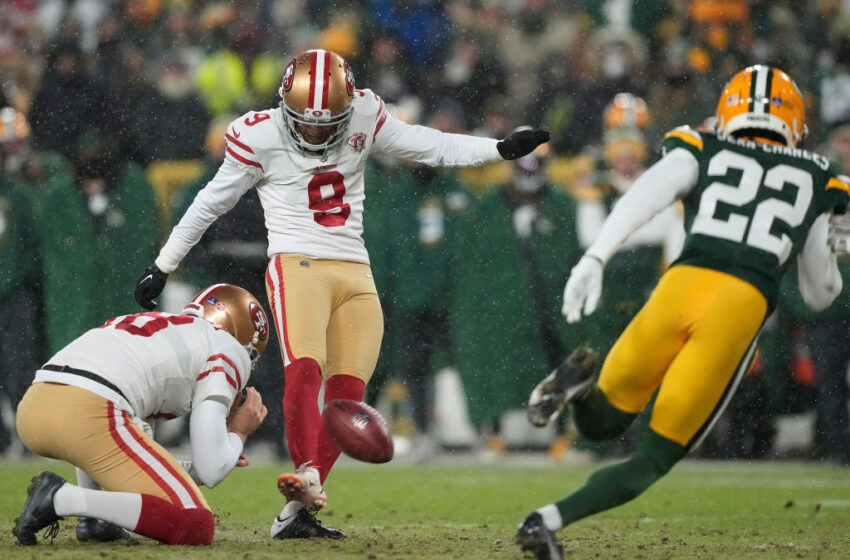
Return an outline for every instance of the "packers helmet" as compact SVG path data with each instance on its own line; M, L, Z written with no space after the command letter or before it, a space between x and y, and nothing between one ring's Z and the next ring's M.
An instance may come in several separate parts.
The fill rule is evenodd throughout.
M646 129L650 123L650 116L646 102L641 98L630 93L618 93L605 109L603 115L604 124L606 129L625 127L636 127L642 130Z
M803 97L795 82L781 69L765 65L756 65L745 68L734 75L724 88L718 101L716 128L718 133L737 136L754 136L782 143L790 147L796 147L807 133Z
M261 304L251 293L241 287L230 284L215 284L200 291L183 309L184 314L203 319L226 330L248 351L253 367L265 349L269 339L269 321Z
M30 127L24 115L11 107L3 107L0 111L0 143L4 143L22 140L24 140L30 136Z
M285 123L292 140L300 149L314 155L323 155L341 143L351 117L353 99L355 90L353 74L349 66L341 56L323 49L305 51L295 57L286 66L279 91ZM319 127L320 131L313 136L305 135L305 127Z

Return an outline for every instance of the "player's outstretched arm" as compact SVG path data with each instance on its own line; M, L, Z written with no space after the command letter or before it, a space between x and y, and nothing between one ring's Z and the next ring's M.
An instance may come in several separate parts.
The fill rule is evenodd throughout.
M153 263L151 266L147 267L137 281L135 288L134 295L137 302L140 306L150 311L156 309L158 303L153 299L160 295L165 285L168 275L167 273L163 272Z
M577 323L583 315L588 316L594 312L601 296L602 290L603 270L604 266L601 260L596 257L584 255L572 269L564 290L562 312L569 323Z
M496 146L499 153L504 160L512 160L517 159L530 153L542 144L548 142L550 137L549 132L541 129L529 128L515 131L504 139L498 142Z
M808 307L816 311L821 311L829 307L841 292L843 283L833 246L835 241L829 238L834 233L830 227L830 214L826 213L819 216L812 224L804 246L798 255L798 281L801 294Z
M578 322L583 315L590 315L597 306L602 290L602 274L605 264L631 234L665 208L671 205L676 199L684 197L696 183L699 165L695 157L685 149L677 148L644 172L617 203L605 222L596 240L587 250L579 262L572 270L564 291L562 312L570 323Z

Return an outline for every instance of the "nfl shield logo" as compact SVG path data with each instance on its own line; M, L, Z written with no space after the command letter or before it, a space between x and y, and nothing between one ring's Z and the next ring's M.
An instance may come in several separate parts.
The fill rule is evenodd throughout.
M363 430L367 427L372 423L372 417L363 411L359 411L352 416L352 422L358 429Z
M366 133L354 133L348 138L347 144L356 152L360 152L365 148L365 143Z

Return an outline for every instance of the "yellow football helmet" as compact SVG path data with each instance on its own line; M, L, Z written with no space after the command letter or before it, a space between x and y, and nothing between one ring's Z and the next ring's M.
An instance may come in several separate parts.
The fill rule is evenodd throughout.
M632 94L628 93L618 93L613 100L606 108L603 114L603 120L606 129L616 128L625 126L636 127L642 130L646 129L650 123L650 116L647 105L643 99Z
M226 330L241 344L248 350L253 367L268 343L270 332L268 317L259 301L248 291L238 286L230 284L216 284L202 290L182 309L184 314L203 319Z
M291 60L285 68L279 93L282 98L280 105L284 115L284 119L292 139L298 147L313 154L323 155L342 142L350 119L355 88L353 74L349 66L341 56L321 48L301 53ZM320 127L321 131L308 134L306 127Z
M775 67L764 65L755 65L746 68L734 75L724 88L718 103L716 129L718 133L739 136L754 136L782 143L790 147L796 147L807 133L804 104L801 92L792 79L783 71Z
M4 143L23 140L30 136L30 127L24 115L11 107L5 107L0 110L0 143Z

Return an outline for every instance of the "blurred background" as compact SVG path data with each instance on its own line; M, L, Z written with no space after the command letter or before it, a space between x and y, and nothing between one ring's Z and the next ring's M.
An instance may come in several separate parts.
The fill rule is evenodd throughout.
M656 155L659 139L675 126L710 127L721 87L736 71L751 63L768 63L786 70L804 91L810 134L804 145L850 167L850 2L759 0L335 0L194 1L190 0L6 0L0 4L0 237L0 379L0 451L11 460L27 453L14 436L14 408L39 365L66 343L112 316L139 311L131 293L137 276L154 259L167 234L222 161L226 125L243 112L275 107L283 66L297 53L310 48L332 49L351 63L358 87L374 89L398 118L444 130L501 138L521 124L549 129L552 142L518 161L454 172L373 156L368 169L364 234L386 316L386 332L379 365L366 394L392 424L400 460L424 461L459 449L490 461L530 450L548 453L553 461L589 461L629 453L642 423L608 446L582 441L567 422L543 431L529 427L522 408L531 388L578 344L587 342L604 353L641 305L682 242L681 211L672 207L634 236L607 268L604 298L597 313L577 326L568 326L559 313L566 274L599 230L612 205ZM756 362L710 439L695 453L711 458L803 458L847 466L850 462L847 371L850 360L850 307L845 295L825 314L808 313L798 294L792 269L783 288L783 300L764 333ZM260 204L253 190L229 214L218 220L169 281L164 308L177 311L195 290L212 282L233 282L262 295L266 236ZM256 439L284 458L281 406L283 374L277 346L271 345L252 378L271 410ZM179 444L186 430L178 425L164 431L171 444Z

